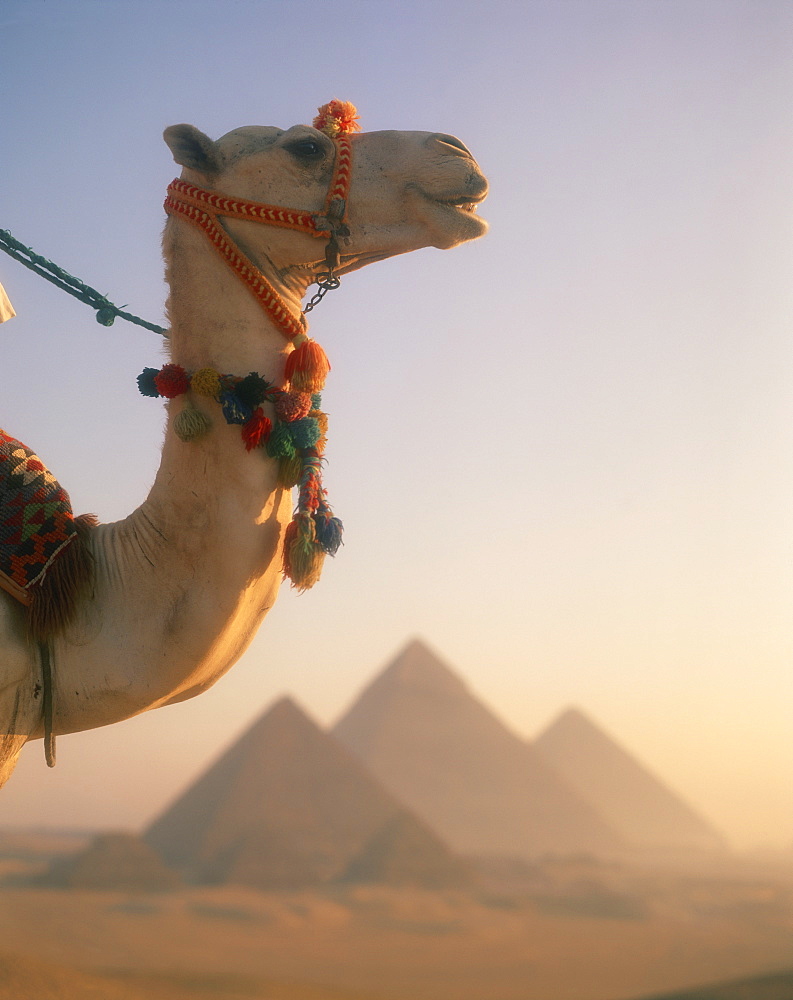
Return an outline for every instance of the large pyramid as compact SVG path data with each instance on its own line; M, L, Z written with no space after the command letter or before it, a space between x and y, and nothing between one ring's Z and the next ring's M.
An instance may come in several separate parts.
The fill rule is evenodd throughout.
M372 855L384 837L389 844L389 880L432 885L454 883L463 870L434 833L407 812L367 771L355 756L307 717L293 701L284 697L268 711L149 827L144 839L190 881L206 883L237 883L269 888L315 885L344 877L362 879L364 870L373 872ZM411 871L395 872L401 853L392 842L394 829L403 829L412 843Z
M622 852L621 839L587 802L574 792L532 747L508 730L468 689L462 680L420 641L412 641L365 690L332 730L335 736L356 754L388 789L433 828L457 851L471 855L504 855L534 857L546 853L588 852L609 856Z
M668 851L691 850L724 850L727 844L717 831L593 722L577 709L568 709L534 741L533 746L551 766L633 846L641 849Z

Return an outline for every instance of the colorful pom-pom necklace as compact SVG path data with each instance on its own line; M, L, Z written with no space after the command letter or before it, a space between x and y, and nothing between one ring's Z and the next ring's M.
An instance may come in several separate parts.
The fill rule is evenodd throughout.
M293 346L284 371L285 389L280 389L254 372L244 377L222 374L208 367L189 372L174 363L157 370L148 368L137 378L142 394L170 399L191 392L217 401L228 424L239 424L247 451L262 449L279 463L279 486L299 488L298 503L285 537L284 572L297 589L306 590L318 580L325 555L334 555L342 542L342 523L330 510L322 484L321 465L327 430L327 416L320 411L320 395L331 366L321 346L307 335L306 313L339 281L333 272L339 261L339 240L349 234L346 224L352 161L351 134L359 130L357 109L351 103L334 100L320 107L312 125L332 139L336 148L334 169L322 212L316 214L232 198L178 179L170 183L164 208L169 215L177 215L198 227L259 302L264 311ZM299 316L293 315L277 291L231 239L217 219L220 215L300 230L328 240L325 253L326 271L317 276L320 290ZM194 441L209 430L209 418L189 402L175 419L174 431L183 441ZM274 425L261 408L265 400L274 406L276 417Z
M318 581L325 555L335 555L342 542L343 524L332 512L322 485L321 465L326 441L327 415L320 410L320 394L276 387L254 372L244 377L219 373L209 367L190 372L170 362L160 369L146 368L138 377L139 391L146 396L172 399L190 392L212 398L219 404L226 423L240 426L240 434L248 452L259 450L279 462L278 484L285 488L299 487L296 511L286 533L284 555L284 573L298 590L307 590ZM208 416L188 402L175 419L174 431L183 441L193 441L207 433L211 426ZM265 401L273 405L276 416L274 424L261 408Z

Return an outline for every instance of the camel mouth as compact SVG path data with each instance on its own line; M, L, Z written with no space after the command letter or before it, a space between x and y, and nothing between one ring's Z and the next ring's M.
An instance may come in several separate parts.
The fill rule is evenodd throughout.
M435 223L438 239L432 245L444 249L462 242L479 238L487 232L488 224L477 212L478 207L488 193L486 189L481 195L468 192L455 195L432 195L425 191L420 192L428 206L432 206L431 214L435 216Z
M475 199L469 195L463 195L455 198L442 198L430 197L430 199L440 205L457 209L468 214L475 214L478 206L484 200L485 194Z

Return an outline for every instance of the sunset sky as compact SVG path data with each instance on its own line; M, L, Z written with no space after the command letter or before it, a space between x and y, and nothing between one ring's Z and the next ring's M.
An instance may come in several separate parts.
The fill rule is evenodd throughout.
M365 130L392 128L450 132L464 139L491 182L485 239L448 252L426 250L356 272L312 316L312 330L334 364L323 401L331 417L326 485L346 528L345 545L312 592L299 596L286 589L241 663L204 696L106 729L59 739L59 766L46 769L41 743L30 745L0 799L0 825L140 828L279 695L289 691L321 723L333 723L368 680L415 634L426 640L516 733L532 737L570 704L579 706L719 826L737 847L793 847L793 101L793 4L774 0L427 0L420 2L209 0L0 0L0 227L147 320L163 323L162 197L177 170L160 135L168 124L190 121L214 138L240 125L310 122L318 105L336 97L356 103ZM0 426L38 451L71 494L74 508L118 520L144 500L158 464L164 409L137 393L135 377L144 366L162 364L161 338L123 322L101 328L88 309L0 253L0 277L19 316L0 327Z

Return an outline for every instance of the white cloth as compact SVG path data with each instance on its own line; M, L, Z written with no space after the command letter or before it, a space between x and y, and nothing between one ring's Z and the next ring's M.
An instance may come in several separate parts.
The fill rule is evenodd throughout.
M1 283L0 286L0 323L4 322L14 317L16 314Z

